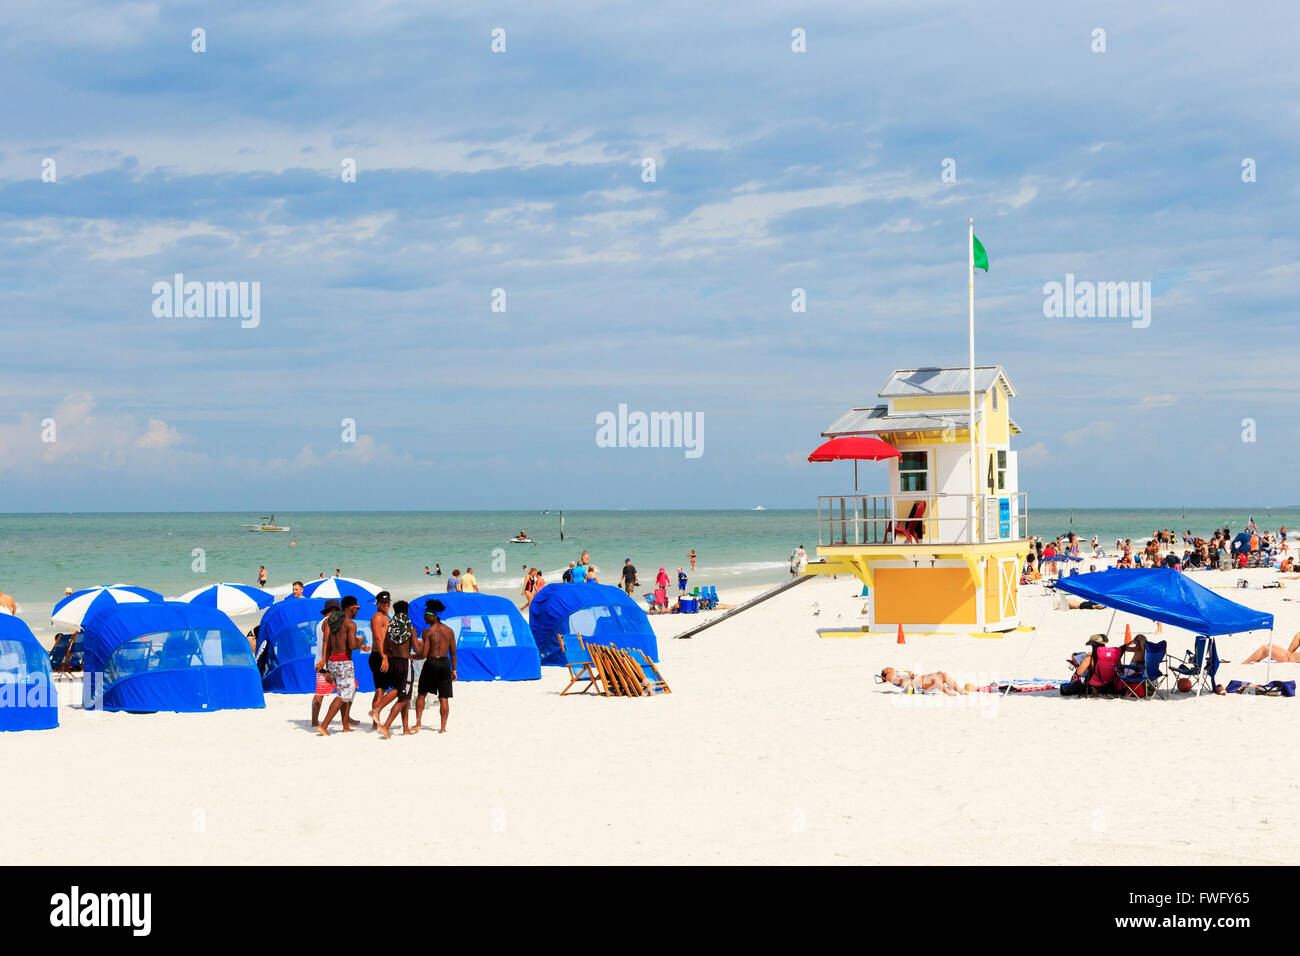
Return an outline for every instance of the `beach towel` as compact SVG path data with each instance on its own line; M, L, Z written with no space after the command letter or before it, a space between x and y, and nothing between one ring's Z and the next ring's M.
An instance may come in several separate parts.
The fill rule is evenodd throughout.
M1295 697L1296 681L1273 680L1265 684L1259 684L1237 680L1231 680L1225 689L1228 694L1243 694L1267 696Z
M1042 693L1047 692L1056 693L1063 682L1058 679L1029 678L1031 679L1016 679L999 681L975 688L977 692L996 693L1006 692L1011 693Z

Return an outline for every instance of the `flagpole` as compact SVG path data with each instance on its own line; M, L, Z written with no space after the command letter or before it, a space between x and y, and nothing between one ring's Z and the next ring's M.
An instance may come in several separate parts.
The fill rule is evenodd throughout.
M976 541L976 529L979 518L976 498L978 483L975 444L975 401L974 396L975 356L974 294L973 217L969 221L968 246L969 334L969 416L968 431L970 464L971 498L970 506L971 512L970 537L971 542Z

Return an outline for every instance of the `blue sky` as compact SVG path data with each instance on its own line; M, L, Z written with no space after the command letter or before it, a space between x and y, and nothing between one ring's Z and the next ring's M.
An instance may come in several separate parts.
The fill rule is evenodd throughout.
M702 4L484 3L470 10L403 4L8 2L1 8L0 297L6 348L0 387L0 511L375 508L813 507L816 494L848 490L849 467L806 464L820 431L849 406L870 403L893 368L966 362L965 220L972 215L993 267L977 279L978 362L1003 364L1018 389L1022 489L1040 506L1286 505L1300 499L1300 417L1294 397L1298 347L1297 9L1283 4L1097 3L1076 11L1038 3ZM231 318L155 318L151 286L178 272L190 280L260 282L261 325L244 330ZM1078 279L1152 282L1152 323L1043 317L1043 283ZM704 452L596 447L596 415L619 407L703 414ZM794 287L807 290L807 313L790 312ZM806 30L807 53L791 52L792 29ZM193 28L205 29L207 52L191 52ZM356 420L357 442L342 442L342 419ZM506 289L507 312L490 311L495 288ZM1244 158L1256 160L1257 182L1241 181ZM957 182L941 181L943 159L955 159ZM1094 27L1106 30L1106 53L1092 52ZM489 48L496 27L506 30L506 53ZM656 182L641 181L645 157L657 161ZM44 419L55 419L57 441L41 442ZM340 181L346 158L357 162L356 182ZM41 181L43 159L55 160L56 182ZM1244 418L1254 419L1257 441L1242 442Z

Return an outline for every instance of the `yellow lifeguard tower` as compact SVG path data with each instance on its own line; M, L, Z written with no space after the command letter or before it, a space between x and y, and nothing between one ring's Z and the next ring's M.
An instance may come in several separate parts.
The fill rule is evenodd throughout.
M889 494L819 496L819 540L817 553L825 562L807 565L806 574L853 574L870 589L868 630L938 632L1007 631L1019 625L1018 587L1021 562L1029 547L1026 499L1017 487L1017 461L1009 442L1020 430L1010 416L1009 403L1017 393L1001 366L978 366L973 369L974 422L970 413L971 368L931 368L896 369L878 395L884 404L850 409L824 431L824 437L876 436L899 450L899 457L889 459Z

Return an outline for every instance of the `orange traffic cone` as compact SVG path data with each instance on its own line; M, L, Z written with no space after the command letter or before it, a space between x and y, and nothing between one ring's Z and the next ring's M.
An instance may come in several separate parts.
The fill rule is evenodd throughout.
M897 637L897 644L906 644L906 643L901 622L898 626Z
M1133 642L1132 641L1131 624L1126 624L1126 628L1125 632L1124 645L1126 646Z

